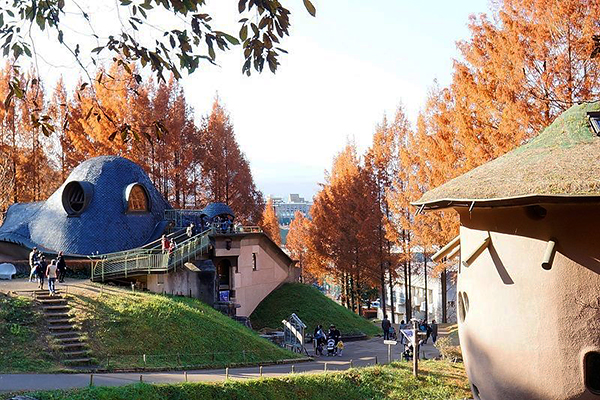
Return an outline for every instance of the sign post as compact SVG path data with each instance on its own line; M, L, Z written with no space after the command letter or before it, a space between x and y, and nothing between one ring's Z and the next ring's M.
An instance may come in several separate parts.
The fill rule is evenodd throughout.
M411 321L413 325L413 330L412 328L413 333L412 335L413 355L413 375L418 378L418 365L419 351L418 328L418 320L413 318Z
M391 351L391 346L396 345L397 343L397 341L393 340L384 340L384 344L387 345L388 345L388 363L391 363L392 358Z

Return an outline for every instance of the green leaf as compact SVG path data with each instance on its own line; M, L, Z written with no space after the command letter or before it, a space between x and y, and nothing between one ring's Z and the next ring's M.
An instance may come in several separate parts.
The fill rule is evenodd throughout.
M233 36L226 33L222 33L222 34L225 38L228 41L233 45L238 45L241 43L236 39L238 38L233 37Z
M247 25L243 25L240 31L240 38L242 41L246 41L248 32L248 28Z
M314 6L311 2L310 0L303 0L304 2L304 4L308 12L314 17L316 16L316 10Z
M216 55L213 47L211 46L210 45L208 50L210 58L213 60L216 58Z
M37 24L40 28L43 31L45 28L46 19L44 17L41 13L38 13L36 16L36 22Z

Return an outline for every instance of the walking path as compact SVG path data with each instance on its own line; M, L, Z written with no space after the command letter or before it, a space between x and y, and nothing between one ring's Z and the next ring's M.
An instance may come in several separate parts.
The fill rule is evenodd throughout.
M326 371L336 371L348 369L351 365L351 360L353 366L363 366L375 364L375 356L380 364L387 362L387 347L380 337L368 340L346 343L343 357L317 357L315 361L300 363L293 365L294 373L317 373ZM0 391L42 390L63 389L86 387L90 384L90 373L84 374L0 374ZM145 383L180 383L185 381L185 375L183 371L169 371L167 372L131 373L105 373L93 374L93 383L97 386L120 386L140 382L140 375ZM225 380L225 369L214 369L212 370L201 370L187 371L187 378L189 382L216 382ZM229 379L246 379L259 377L260 371L258 366L252 367L233 368L229 370ZM292 364L263 366L263 376L268 377L282 376L292 372ZM432 358L438 355L437 350L430 343L422 347L426 358ZM401 346L392 346L393 360L399 360Z

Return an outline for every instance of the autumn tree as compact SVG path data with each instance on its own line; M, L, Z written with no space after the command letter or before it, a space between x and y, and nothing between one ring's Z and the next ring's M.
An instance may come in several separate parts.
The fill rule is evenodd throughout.
M249 162L241 151L234 134L234 129L226 110L220 103L220 99L216 98L209 116L205 118L200 129L200 147L198 153L200 157L201 170L204 180L206 197L208 201L217 202L226 202L236 214L239 221L250 223L257 223L261 220L261 216L264 208L264 201L262 195L256 188L251 172Z
M265 234L278 245L281 245L281 237L278 220L276 215L274 206L271 198L269 198L266 203L260 226Z
M296 211L293 219L290 224L288 233L286 237L286 243L285 247L289 251L291 258L297 261L297 265L301 268L302 273L301 277L303 282L308 283L318 282L323 283L323 270L321 267L322 263L317 259L318 255L311 247L312 242L310 237L311 231L311 220L305 216L301 211Z
M362 293L379 282L380 272L377 260L377 242L373 240L377 235L378 222L381 218L372 174L361 162L357 154L355 144L348 144L342 152L335 158L331 172L327 177L322 189L316 195L311 211L313 219L310 231L310 248L315 254L316 267L331 274L339 283L342 288L342 304L360 314Z

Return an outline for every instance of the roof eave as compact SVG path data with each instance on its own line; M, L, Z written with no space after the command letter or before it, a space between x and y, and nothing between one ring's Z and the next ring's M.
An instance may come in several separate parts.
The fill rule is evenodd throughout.
M578 196L568 195L545 195L533 194L531 195L519 196L489 199L440 199L429 201L419 202L419 201L411 203L413 206L418 207L420 211L428 211L439 210L449 208L468 208L470 209L477 208L513 207L540 204L581 204L600 203L600 195L582 195Z

